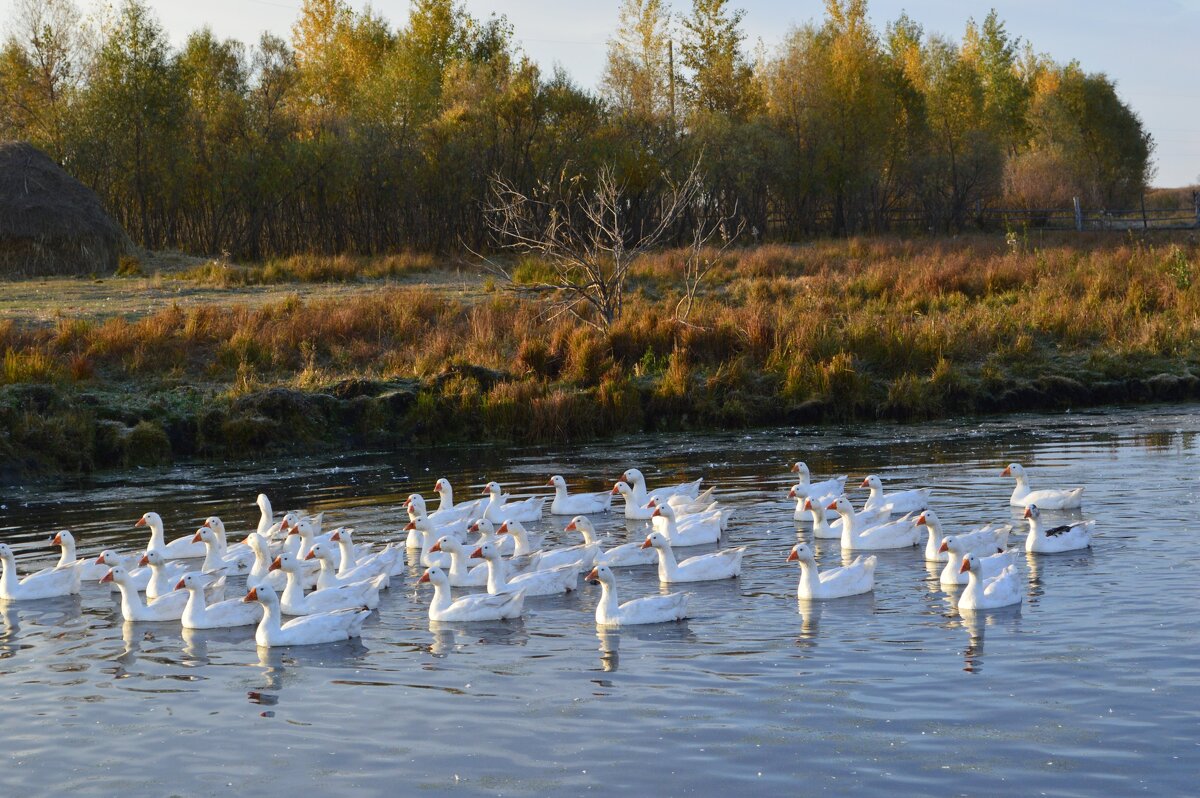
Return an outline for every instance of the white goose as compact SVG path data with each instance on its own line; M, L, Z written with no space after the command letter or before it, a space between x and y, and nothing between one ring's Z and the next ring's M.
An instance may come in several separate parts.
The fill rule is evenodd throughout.
M260 509L260 518L257 525L256 532L268 540L272 538L272 528L275 524L271 502L265 493L258 493L255 504Z
M799 599L833 599L862 594L874 589L874 573L877 562L876 556L864 557L860 555L846 566L819 571L813 551L804 542L793 546L787 558L788 562L798 562L800 569L800 576L797 593Z
M470 524L469 531L477 533L481 536L473 542L473 546L469 543L464 541L468 548L477 547L486 543L490 544L498 551L505 555L512 555L515 550L516 540L513 536L500 537L496 536L496 526L490 521L484 517ZM540 546L541 539L530 536L531 545Z
M19 601L45 599L75 594L80 591L80 576L75 568L53 569L28 575L23 579L19 578L15 557L10 547L6 544L0 543L0 599L8 601Z
M1007 548L1012 527L1008 524L998 525L989 524L972 532L955 536L959 544L966 553L992 554L998 548L1002 550ZM916 520L917 525L926 527L928 536L924 551L926 560L930 562L942 562L948 559L946 551L941 548L945 533L936 512L932 510L925 510Z
M463 596L456 600L451 597L451 581L441 569L433 567L425 571L417 583L431 583L435 592L427 612L431 621L452 622L490 621L518 617L522 614L525 590L494 594L488 593Z
M153 600L175 591L174 585L181 576L190 570L186 563L175 561L167 562L160 550L146 552L140 559L138 565L149 570L150 575L145 584L144 590L147 599ZM140 584L140 580L131 579L131 575L127 570L126 575L126 584L135 589Z
M1081 507L1085 487L1079 487L1067 490L1046 489L1035 491L1031 491L1025 469L1017 463L1011 463L1001 472L1001 476L1015 478L1016 485L1010 499L1010 505L1020 507L1036 504L1042 509L1056 510L1077 509Z
M106 550L100 553L93 562L96 567L103 567L103 573L94 581L98 581L112 568L118 566L123 567L129 575L131 584L139 591L145 591L152 574L150 568L138 566L141 554L134 553L122 555L112 550ZM115 583L110 583L110 592L119 592ZM187 570L180 563L181 574Z
M834 499L825 505L818 506L810 499L804 500L805 509L809 512L813 527L814 538L823 539L840 539L846 524L845 519L839 516L838 511L828 509L833 503ZM852 523L864 529L886 522L890 519L890 514L886 510L856 511L851 504ZM831 513L836 519L831 524L827 519Z
M553 475L547 484L555 488L555 496L551 503L550 512L555 515L569 515L590 514L607 512L611 509L612 494L608 492L596 493L582 493L569 495L566 480L560 475Z
M507 519L511 519L526 522L541 520L547 497L532 497L527 499L505 503L503 491L500 485L492 480L485 487L482 494L488 497L487 503L482 512L484 518L494 523L499 523Z
M451 536L443 536L431 547L430 552L445 552L450 558L450 565L449 570L445 572L449 580L449 584L456 587L477 587L486 586L488 578L488 566L486 562L471 567L469 561L469 552L458 539Z
M667 501L679 515L692 514L710 509L719 503L714 499L715 486L711 486L693 498L682 494L674 494L668 497ZM658 497L651 496L648 502L659 502Z
M824 504L844 494L847 475L841 475L819 482L812 482L809 467L802 461L797 461L791 467L791 472L798 474L798 483L793 486L794 495L789 494L789 498L812 498L816 501L828 497ZM797 507L797 518L801 511L801 507Z
M652 595L618 604L615 576L608 566L600 565L592 569L585 579L590 582L601 586L602 594L595 611L595 621L598 626L609 627L664 623L682 620L687 617L687 607L690 593L674 593L663 595Z
M645 502L640 504L636 501L633 488L627 483L623 481L617 481L611 491L611 495L621 494L625 502L624 514L626 519L635 520L649 520L652 516L654 508L647 506Z
M532 548L529 543L527 531L520 522L508 520L501 524L496 533L499 536L510 534L517 540L514 556L532 555L529 566L530 570L543 570L573 563L581 572L585 572L593 566L600 552L599 544L585 544L553 549Z
M254 553L245 542L229 544L224 523L218 516L209 516L201 526L211 529L217 536L225 552L226 557L231 559L235 558L239 561L237 567L240 571L248 570L254 559ZM208 555L208 550L206 546L206 558Z
M681 526L689 524L699 523L702 519L716 521L723 532L727 529L729 520L733 514L733 508L721 508L718 501L713 501L703 507L689 506L682 503L663 502L653 497L647 502L647 506L653 510L665 504L674 512L677 521Z
M659 557L658 572L660 581L666 583L706 581L733 578L740 574L741 563L746 549L742 547L692 557L677 563L670 541L662 533L652 532L641 546L645 548L654 548Z
M797 489L799 485L794 485L789 490L787 497L796 501L793 518L798 521L808 520L816 510L824 517L830 515L836 518L836 513L830 513L824 509L833 501L843 493L837 493L821 494L814 496L800 493Z
M38 574L58 569L73 568L77 571L81 582L96 582L107 572L108 566L97 564L93 558L79 558L77 554L76 543L72 533L64 529L56 532L50 543L61 548L61 554L58 562L52 567L39 570Z
M353 542L354 528L341 527L330 532L330 542L336 544L340 553L338 576L346 579L359 567L378 568L392 576L399 575L404 571L406 566L403 557L403 549L397 545L389 543L380 552L371 552L369 546L356 546Z
M830 509L836 509L843 520L841 539L841 545L844 551L893 549L918 545L919 530L913 517L907 516L896 521L863 528L856 518L851 504L845 497L841 497L827 507Z
M1032 553L1058 553L1083 549L1090 547L1095 525L1094 520L1073 523L1054 527L1050 529L1043 529L1040 519L1040 508L1034 503L1026 508L1024 516L1029 522L1029 530L1025 544L1025 551Z
M373 563L368 567L359 567L351 570L348 576L343 577L338 574L338 566L335 560L334 551L325 544L316 544L303 559L310 560L318 560L320 564L317 580L317 590L353 585L366 581L370 581L377 591L388 587L390 583L390 577L384 563ZM378 605L378 595L369 605L372 609Z
M624 567L656 564L658 555L653 549L647 550L642 547L641 542L637 541L614 546L601 552L597 558L596 563L610 567ZM567 532L578 531L583 537L586 545L594 544L601 545L602 541L597 536L595 528L590 519L584 516L577 516L568 523L563 530Z
M652 528L666 538L675 547L684 547L709 544L719 542L722 530L720 517L706 516L691 516L679 522L669 504L657 505L652 516Z
M868 475L863 481L859 487L870 489L870 494L864 505L865 510L881 510L886 508L891 514L903 514L922 511L928 506L931 490L926 488L901 491L884 494L882 482L877 475Z
M641 471L635 467L626 470L621 479L632 487L635 504L643 505L652 497L656 497L662 500L666 500L675 495L693 498L698 497L703 477L694 481L656 489L652 491L648 490L646 481Z
M269 585L278 592L284 590L286 583L286 575L281 571L271 569L273 558L270 553L270 547L266 538L259 534L251 532L247 537L245 541L255 554L255 561L247 575L246 584L248 588L257 587L261 585ZM305 587L315 587L318 568L318 563L312 562L304 580Z
M319 613L298 617L282 625L278 595L272 588L264 585L250 590L242 600L246 602L258 602L262 607L262 618L257 628L255 637L258 647L269 647L320 644L339 641L361 636L362 625L371 613L365 608L339 610L326 613Z
M406 505L406 510L410 521L426 520L433 529L436 536L447 535L456 535L461 540L465 535L470 522L467 516L463 514L440 515L428 513L424 499L418 494L411 494ZM406 544L408 548L419 548L419 542L410 545Z
M579 573L578 569L572 564L550 569L529 572L512 577L509 576L507 565L498 552L491 544L483 544L472 553L472 558L485 560L488 567L488 576L487 589L489 594L497 594L513 592L520 590L525 592L526 596L538 596L559 594L577 589Z
M182 627L186 629L206 629L229 628L252 625L258 621L261 614L259 609L236 598L209 604L205 596L205 589L215 580L212 575L199 573L188 573L176 585L177 590L186 591L188 596L180 619Z
M272 569L282 571L286 576L285 589L279 598L282 612L289 615L305 615L347 608L362 607L373 609L378 606L381 583L385 576L377 577L376 579L319 588L306 594L302 586L300 562L287 552L278 556L272 564Z
M981 577L989 577L997 575L1006 567L1013 563L1013 552L997 546L985 551L969 549L961 544L960 540L954 536L946 536L938 547L946 556L946 564L939 576L940 583L944 585L966 584L968 580L967 573L961 569L963 559L970 554L977 558Z
M966 555L959 570L968 573L968 583L957 599L956 606L961 611L991 609L1020 604L1023 597L1020 581L1015 566L1010 564L994 577L986 578L981 576L980 559L975 555Z
M198 542L193 542L193 536L182 537L167 543L165 539L164 527L161 517L155 512L147 512L135 523L135 527L149 527L152 535L145 551L158 551L167 560L201 558L205 556L205 548L203 544Z
M229 554L222 539L213 528L205 526L198 529L194 536L193 540L201 543L205 546L206 552L202 566L199 570L208 572L225 569L232 573L243 573L249 571L249 565L242 556ZM252 550L247 546L246 551L253 555Z
M465 520L479 515L482 511L483 500L479 499L469 500L465 502L455 503L451 483L445 478L439 478L435 484L435 491L439 496L439 505L437 512L447 512L448 518L450 511L458 512L460 518ZM511 497L504 496L505 501Z
M128 572L121 566L114 567L102 578L101 583L116 583L121 594L121 610L124 620L128 622L156 622L180 620L187 603L189 594L187 590L173 590L145 603L136 589L130 584ZM220 575L207 586L219 595L223 595L225 577Z

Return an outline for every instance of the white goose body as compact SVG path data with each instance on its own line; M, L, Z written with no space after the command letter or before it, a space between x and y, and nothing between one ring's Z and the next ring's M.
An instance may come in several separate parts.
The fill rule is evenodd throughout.
M371 609L378 606L380 586L377 582L365 581L316 589L306 594L300 582L298 562L289 554L283 553L275 561L271 567L286 573L285 589L279 597L279 607L285 615L306 615L356 607L365 607Z
M254 560L254 552L245 542L229 544L226 531L223 521L218 516L209 516L201 526L211 529L217 536L220 545L224 551L224 557L231 561L231 570L238 572L248 571ZM206 546L206 559L208 555L208 550ZM210 570L206 566L203 570Z
M652 532L642 545L647 548L653 547L658 555L658 574L661 582L668 583L706 581L733 578L739 575L745 548L741 547L693 557L678 562L673 554L671 542L662 533Z
M647 506L646 502L638 503L635 497L633 488L623 480L615 483L610 495L620 494L625 501L624 514L625 518L631 520L649 520L652 516L655 508Z
M1040 518L1040 508L1036 505L1031 505L1026 508L1024 516L1029 522L1029 530L1025 543L1025 551L1032 553L1058 553L1078 550L1090 547L1095 525L1094 520L1073 523L1044 530Z
M279 570L272 570L271 566L273 561L268 540L258 533L250 533L245 541L255 555L255 560L246 578L246 588L254 588L265 585L273 588L277 593L282 591L286 585L286 574ZM306 568L304 578L304 586L308 588L315 587L318 568L317 562L305 563L311 567Z
M364 608L348 609L302 616L282 624L278 597L272 587L264 586L250 591L242 600L246 602L257 601L262 607L262 617L257 628L255 638L259 647L274 647L331 643L361 636L362 625L371 613Z
M915 517L908 516L893 522L888 522L863 528L853 514L853 508L844 496L829 506L838 510L843 522L841 545L844 551L893 549L914 546L919 542L919 531Z
M121 594L121 610L124 620L128 622L159 622L180 620L187 603L189 594L186 590L173 590L152 600L148 603L143 601L138 591L129 583L128 574L123 567L119 566L111 569L101 581L116 583ZM209 587L223 594L224 578L223 576L210 583Z
M956 605L960 611L967 611L992 609L1020 604L1023 597L1021 583L1014 565L1007 565L997 576L985 578L981 576L977 557L968 554L960 568L968 573L968 583L958 598Z
M230 555L223 541L211 527L201 527L196 533L193 540L200 542L205 546L206 552L203 563L199 570L207 571L227 570L231 573L246 573L249 569L250 563L238 555ZM253 557L253 551L247 546L246 550Z
M488 496L487 503L482 513L483 517L494 523L500 523L507 519L528 522L540 520L547 500L545 496L525 499L506 503L501 486L495 482L489 482L485 488L484 494Z
M144 553L138 565L149 570L149 577L143 589L148 600L153 600L176 591L174 585L182 576L190 570L187 563L176 561L167 561L159 550ZM125 584L136 590L141 580L134 579L127 571Z
M997 548L1002 550L1007 548L1012 527L1010 524L995 525L989 524L971 532L954 536L965 553L977 553L983 555L995 553ZM948 560L948 553L942 550L942 543L946 536L942 524L934 510L926 510L915 520L918 525L927 528L928 535L924 551L927 562L943 562Z
M165 539L164 525L161 518L156 512L147 512L135 523L135 527L149 527L152 535L145 551L158 551L166 560L200 558L205 557L205 548L203 544L198 542L193 542L194 535L182 537L167 543Z
M797 461L791 467L791 472L798 474L798 482L789 490L789 497L798 500L793 517L797 520L803 520L807 518L806 511L803 505L804 499L812 498L816 508L823 508L838 497L845 493L845 482L848 475L839 475L823 481L815 482L811 481L811 473L807 464L802 461Z
M612 546L601 551L597 557L596 564L613 568L657 564L657 553L652 549L644 549L639 541ZM584 543L602 545L602 541L598 538L593 524L584 516L577 516L564 528L566 532L578 531L584 537Z
M364 568L385 572L392 576L402 574L406 567L403 554L405 550L395 544L389 543L379 552L370 551L370 546L356 546L353 542L353 528L337 528L331 534L330 540L337 545L341 556L337 575L342 578L348 578L355 573L360 573L355 569Z
M980 577L991 577L997 575L1005 568L1013 563L1015 551L997 547L982 551L969 549L961 545L959 538L947 535L939 546L946 558L946 564L939 576L940 583L944 585L966 584L968 580L967 573L961 570L963 559L968 555L977 557Z
M491 544L483 544L473 552L472 557L484 559L488 566L487 591L491 594L509 593L521 590L528 596L554 595L572 591L578 588L579 571L573 564L542 570L528 572L513 577L509 576L507 565L496 550Z
M718 503L713 496L716 486L711 486L694 498L680 494L674 494L668 497L667 501L676 512L681 516L695 513L710 509Z
M431 552L445 552L450 558L450 565L449 570L437 569L446 574L450 585L456 587L481 587L487 585L489 571L487 563L481 563L472 567L469 561L469 552L457 538L449 536L443 536L431 547Z
M684 547L709 544L718 542L722 532L722 525L720 517L709 515L690 516L682 521L678 520L668 503L656 507L652 516L652 528L666 538L673 547Z
M814 553L806 544L800 543L793 547L787 559L798 563L800 568L797 596L801 599L820 600L841 598L869 592L874 588L874 576L877 560L876 556L856 557L849 565L818 571Z
M930 489L914 489L884 494L882 483L878 476L870 475L863 480L861 487L870 488L870 494L864 505L865 510L886 510L891 514L900 514L915 513L925 510L928 506L931 493Z
M810 499L805 499L804 503L805 509L809 512L813 527L814 538L823 539L840 539L843 531L846 527L847 520L829 507L837 500L831 500L827 505L818 505ZM850 505L851 523L865 529L887 521L891 515L886 511L857 511ZM832 513L837 519L830 523L827 516Z
M522 614L525 591L521 590L496 594L489 593L466 595L453 600L449 577L440 569L435 567L426 570L417 583L431 583L435 592L428 610L429 620L440 622L460 622L491 621L518 617Z
M76 544L73 535L66 529L56 532L51 541L52 545L60 546L61 552L59 561L52 567L39 570L38 574L60 569L72 568L76 570L81 583L95 583L107 573L109 566L97 563L93 557L79 558L77 554Z
M368 584L373 585L373 592L369 592L364 602L371 610L378 606L378 591L390 586L390 577L386 569L377 564L373 568L356 569L351 573L351 577L342 577L338 575L331 549L324 544L316 544L305 559L319 561L320 565L317 580L317 589L319 590Z
M188 573L176 584L176 590L185 590L188 596L180 620L184 629L206 629L229 628L252 625L259 620L261 613L258 607L244 602L239 598L230 599L209 604L204 593L211 578L204 574Z
M79 571L75 568L53 568L28 575L22 580L19 576L15 557L7 544L0 544L0 599L8 601L21 601L54 598L79 593L81 587Z
M635 504L642 506L652 497L657 498L661 501L666 501L673 496L680 496L694 499L699 496L700 488L703 478L694 481L656 489L648 491L646 481L641 471L636 468L630 468L625 471L622 478L632 489Z
M1017 507L1026 507L1032 504L1042 509L1056 510L1079 509L1082 504L1082 499L1085 488L1081 487L1065 490L1047 489L1031 491L1025 470L1020 464L1012 463L1001 472L1001 476L1011 476L1017 481L1010 499L1010 505Z
M450 482L444 478L439 478L435 484L435 491L439 496L439 506L436 512L445 512L448 519L453 513L463 520L468 520L476 517L482 513L483 500L476 499L458 503L454 502L453 490ZM504 496L505 501L510 497Z
M600 546L596 544L586 544L553 549L532 548L530 544L527 531L519 521L505 521L497 531L498 536L511 535L517 540L513 556L530 556L529 570L544 570L570 564L574 564L582 573L592 568L600 552Z
M664 623L686 619L689 593L673 593L665 595L652 595L618 604L615 576L608 566L598 565L588 575L586 580L600 584L602 593L595 612L595 621L598 626L611 627Z
M554 475L547 484L555 488L555 496L551 502L550 513L556 515L567 515L592 514L608 512L611 508L612 494L608 492L596 493L585 493L569 494L565 479L559 475Z

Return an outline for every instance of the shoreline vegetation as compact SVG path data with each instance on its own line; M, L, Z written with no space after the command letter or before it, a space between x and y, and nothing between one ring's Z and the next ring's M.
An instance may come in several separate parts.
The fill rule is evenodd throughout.
M686 323L676 317L686 250L665 250L642 255L631 268L623 312L605 332L555 310L552 298L519 289L543 280L547 266L530 257L512 261L512 286L481 268L422 254L369 258L303 256L245 266L216 262L157 274L152 280L228 290L228 298L90 318L64 313L52 323L11 315L0 323L0 479L8 481L41 473L78 474L104 468L159 464L190 457L248 459L318 447L399 449L414 444L469 442L562 443L632 432L889 420L914 421L960 415L1200 398L1200 238L1191 233L1146 235L967 236L950 239L857 238L727 249L701 285ZM349 282L369 287L360 293L322 295L320 288ZM53 288L67 304L72 285L91 281L62 279ZM246 302L248 285L253 292L281 289L278 297ZM289 288L314 287L303 300Z

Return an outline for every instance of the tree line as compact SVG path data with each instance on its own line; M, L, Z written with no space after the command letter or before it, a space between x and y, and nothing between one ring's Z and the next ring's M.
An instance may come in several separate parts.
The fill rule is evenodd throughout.
M506 18L473 18L457 0L418 0L401 26L340 0L305 0L288 40L266 32L252 46L199 29L176 49L144 0L128 0L90 23L70 0L18 0L0 56L0 138L29 140L92 188L133 238L144 246L253 258L296 252L376 252L489 247L488 194L497 179L533 197L542 187L615 175L633 228L654 225L663 194L701 164L705 213L743 218L748 235L777 238L887 231L898 208L911 212L925 230L954 231L971 225L976 207L1063 207L1076 195L1091 207L1132 206L1151 177L1152 139L1108 77L1051 59L1009 32L995 12L968 26L959 42L928 32L906 15L877 30L867 19L866 0L827 0L824 19L794 28L776 47L751 53L738 11L726 0L694 0L686 13L674 14L659 0L622 0L602 80L593 92L560 69L547 73L522 53Z

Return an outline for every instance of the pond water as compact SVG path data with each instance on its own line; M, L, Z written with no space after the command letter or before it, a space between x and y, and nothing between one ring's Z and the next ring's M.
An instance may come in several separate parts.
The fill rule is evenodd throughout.
M523 496L538 493L550 473L563 473L575 488L603 489L628 466L641 466L652 485L702 475L736 511L726 543L749 546L742 577L737 581L691 584L691 620L598 635L592 615L600 588L587 585L571 597L530 599L522 621L430 629L418 567L386 593L361 642L259 653L251 629L185 634L177 624L122 624L115 599L94 585L68 600L6 605L0 637L0 794L187 795L321 793L532 795L619 789L662 795L837 793L1012 794L1191 793L1200 754L1200 594L1195 552L1200 420L1192 407L1172 406L1048 416L1015 416L911 426L875 425L626 439L574 449L476 448L300 459L248 466L207 463L105 476L81 484L14 487L0 501L0 536L17 547L23 570L52 557L45 538L56 527L72 528L83 552L145 544L132 522L151 508L164 516L169 536L182 535L217 513L237 539L257 522L254 495L262 489L282 509L326 510L327 525L353 524L361 541L381 539L403 524L402 497L448 476L463 499L490 478ZM1013 484L997 475L1010 460L1026 464L1035 487L1087 486L1083 515L1099 520L1092 550L1018 561L1027 588L1023 605L968 621L958 615L918 549L880 552L874 593L806 607L795 600L797 570L784 560L792 543L810 534L791 521L787 464L802 457L815 475L879 473L889 486L929 486L946 527L1018 518L1006 503ZM659 590L653 567L618 571L623 599ZM597 525L620 536L641 537L641 525L614 514ZM836 540L817 545L821 565L842 564ZM536 527L559 541L564 519L548 518Z

